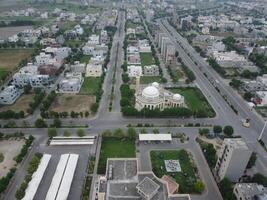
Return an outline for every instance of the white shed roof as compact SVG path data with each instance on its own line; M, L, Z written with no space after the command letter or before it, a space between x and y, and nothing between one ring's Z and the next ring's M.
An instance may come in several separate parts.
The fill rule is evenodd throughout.
M172 139L172 138L171 134L139 134L139 141L171 141Z

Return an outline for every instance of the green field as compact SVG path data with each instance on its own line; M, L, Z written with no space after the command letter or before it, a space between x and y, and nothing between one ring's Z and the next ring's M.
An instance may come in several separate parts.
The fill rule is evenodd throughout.
M88 64L91 58L89 55L83 55L81 56L79 61L81 62L79 63L87 63Z
M164 151L151 151L150 153L151 159L152 169L155 175L160 178L164 175L168 175L174 178L179 185L179 193L193 193L193 185L196 183L197 179L195 172L195 170L193 164L190 159L189 154L184 150L168 150ZM164 160L179 160L182 172L180 172L170 173L166 171Z
M107 158L132 158L136 157L135 152L135 145L134 141L126 140L128 139L110 138L103 138L101 146L101 150L100 155L98 166L98 174L104 174L106 169L106 164Z
M84 80L82 87L80 91L81 94L96 95L99 90L101 90L101 86L100 81L101 83L101 78L99 77L85 77Z
M142 66L150 65L155 64L154 57L153 59L152 53L140 53L141 63Z
M141 76L140 80L140 84L149 84L155 82L161 83L162 81L160 76Z
M65 45L71 48L76 48L80 47L80 46L83 42L80 40L67 40L64 42L64 46Z
M174 93L178 93L184 96L185 98L185 102L189 108L193 111L196 111L201 110L206 112L208 116L209 117L213 117L215 116L215 112L214 111L202 93L198 88L176 88L174 89L170 89L170 91Z

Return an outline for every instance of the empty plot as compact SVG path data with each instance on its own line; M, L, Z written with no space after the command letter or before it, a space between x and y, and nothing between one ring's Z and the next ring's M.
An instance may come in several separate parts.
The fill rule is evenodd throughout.
M5 105L1 107L0 108L0 112L6 111L8 110L12 110L16 112L20 111L24 111L26 114L26 112L29 107L29 105L32 101L33 102L34 95L32 94L25 94L27 95L23 95L12 105Z
M58 112L69 112L73 111L78 112L83 112L90 111L90 108L92 104L96 101L94 96L84 95L77 95L67 94L63 94L61 95L57 95L55 99L50 108L51 111Z

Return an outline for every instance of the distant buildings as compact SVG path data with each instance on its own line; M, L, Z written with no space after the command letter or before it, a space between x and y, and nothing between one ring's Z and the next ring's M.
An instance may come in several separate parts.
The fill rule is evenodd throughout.
M222 147L219 154L217 162L215 168L215 172L216 178L220 181L224 178L226 177L232 181L235 182L239 180L239 179L243 174L245 170L249 160L252 153L252 152L248 147L244 140L241 138L225 138Z

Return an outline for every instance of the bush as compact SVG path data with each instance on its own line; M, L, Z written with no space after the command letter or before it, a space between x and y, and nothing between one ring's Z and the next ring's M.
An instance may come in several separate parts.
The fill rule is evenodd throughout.
M84 129L79 129L77 130L77 134L80 138L81 137L85 136L85 132Z
M62 123L60 119L57 118L55 119L54 120L52 127L60 128Z
M49 128L48 131L48 136L50 139L56 136L57 136L57 129L55 128Z
M199 134L202 136L207 136L209 134L210 130L206 128L201 128L203 129L199 129Z
M267 187L267 177L259 173L256 173L252 178L252 182L260 184L264 186L265 187Z
M251 169L255 164L257 159L257 155L254 151L251 155L251 156L246 168Z
M200 181L197 181L194 185L194 191L197 193L202 193L204 191L205 187L204 183Z
M131 140L135 140L136 138L136 132L134 128L130 127L129 129L128 127L127 135L128 133L128 138Z
M236 199L234 194L233 191L233 185L229 179L225 178L219 183L219 188L224 200L234 200Z
M34 139L34 137L30 135L28 139L26 139L26 141L22 148L20 152L14 159L17 163L20 163L23 159L27 153L29 148L31 145Z
M65 137L69 137L71 135L69 131L68 130L64 130L64 135Z

